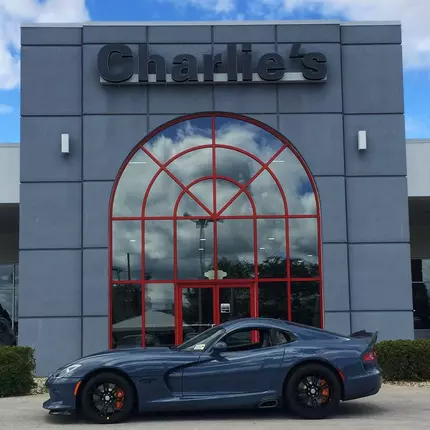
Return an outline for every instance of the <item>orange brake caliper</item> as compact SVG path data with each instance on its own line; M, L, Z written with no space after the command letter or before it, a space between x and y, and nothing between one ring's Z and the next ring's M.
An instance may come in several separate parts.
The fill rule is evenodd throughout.
M121 390L119 390L116 396L116 400L115 405L116 409L121 409L123 405L124 401L124 392Z
M327 397L329 396L329 389L328 387L321 390L321 392L322 396ZM321 383L322 387L323 386L328 383L324 380L322 380ZM324 403L328 400L324 399L323 400Z

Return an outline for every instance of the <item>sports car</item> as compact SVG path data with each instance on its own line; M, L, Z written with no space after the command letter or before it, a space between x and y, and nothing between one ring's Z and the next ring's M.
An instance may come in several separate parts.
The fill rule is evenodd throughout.
M296 416L309 419L320 419L335 413L341 402L377 394L381 386L381 374L374 348L378 333L359 332L348 336L276 319L247 318L227 322L213 327L177 346L144 348L138 347L110 350L84 357L68 364L49 376L46 383L50 397L42 406L52 413L76 412L94 423L114 423L126 420L134 413L162 411L257 408L287 408Z

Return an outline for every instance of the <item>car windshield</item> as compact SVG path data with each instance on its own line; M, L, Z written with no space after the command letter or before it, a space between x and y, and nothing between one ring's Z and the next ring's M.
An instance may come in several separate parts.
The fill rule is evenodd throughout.
M204 351L225 332L225 329L221 327L213 327L209 329L196 336L177 346L176 349L182 351Z

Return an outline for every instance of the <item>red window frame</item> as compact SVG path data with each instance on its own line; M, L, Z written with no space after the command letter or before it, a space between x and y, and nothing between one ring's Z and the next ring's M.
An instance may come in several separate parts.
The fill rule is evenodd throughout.
M319 196L315 182L309 168L301 155L287 138L271 127L255 119L244 115L222 112L204 112L178 117L156 128L137 144L125 160L119 170L112 188L109 205L109 307L108 311L109 329L109 348L112 348L112 286L119 283L142 284L142 346L145 346L145 284L170 283L174 284L175 342L180 343L182 335L182 309L178 309L181 302L179 296L184 286L212 287L216 298L219 287L226 284L233 287L250 286L251 300L251 316L258 316L258 282L279 282L287 283L288 319L292 318L291 299L291 282L319 282L320 326L324 328L324 314L321 221ZM204 218L214 220L221 219L248 219L253 220L255 279L197 280L187 280L177 279L177 220L203 219ZM112 275L113 221L141 221L142 248L141 274L145 274L145 231L144 224L145 220L168 220L173 222L174 261L174 280L152 280L114 281ZM258 278L257 219L285 219L286 253L290 251L289 228L289 219L317 219L318 259L318 277L310 278L291 278L289 258L286 259L286 277L278 279L274 278ZM113 216L115 194L123 172L136 153L143 150L159 167L144 193L141 216L125 217ZM158 134L179 123L209 116L212 121L212 144L193 147L180 153L163 163L156 159L154 155L145 148L145 144ZM316 214L289 214L287 198L279 181L269 165L287 148L295 155L304 169L312 187L316 203ZM262 129L271 134L284 144L266 163L255 155L237 147L216 144L215 127L216 118L222 117L244 121ZM217 175L216 168L216 147L237 151L249 156L262 166L245 185L241 185L231 178ZM183 189L175 204L173 216L145 216L146 205L150 191L157 178L163 171ZM270 174L277 186L281 195L285 213L281 215L257 215L255 203L246 189L264 170ZM212 148L212 175L196 179L186 186L168 170L169 164L183 155L206 148ZM192 186L205 180L213 180L213 211L204 205L190 190ZM216 184L217 180L225 180L237 185L239 190L219 211L217 207ZM176 215L181 198L186 194L200 205L207 215L186 217ZM247 216L223 215L225 211L243 192L248 197L252 210L252 215ZM217 222L214 222L214 265L216 274L218 268L217 255ZM219 320L219 314L214 313L215 322ZM215 310L216 300L214 301L214 312L219 312L219 307Z

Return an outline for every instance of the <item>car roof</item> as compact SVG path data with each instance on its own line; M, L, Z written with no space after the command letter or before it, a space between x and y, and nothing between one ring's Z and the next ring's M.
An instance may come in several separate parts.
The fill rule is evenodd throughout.
M257 318L246 318L231 320L219 325L229 331L234 329L252 327L258 327L277 328L283 330L287 330L295 334L311 334L317 338L319 334L322 337L330 336L341 337L345 337L345 336L337 333L333 333L319 328L308 326L285 320L259 317Z

